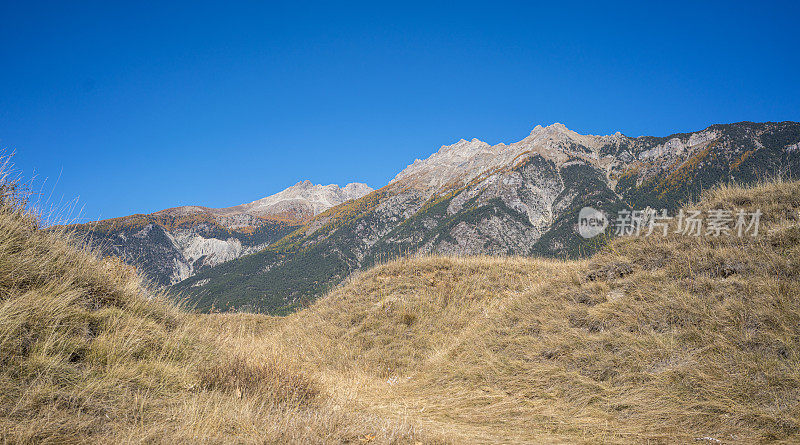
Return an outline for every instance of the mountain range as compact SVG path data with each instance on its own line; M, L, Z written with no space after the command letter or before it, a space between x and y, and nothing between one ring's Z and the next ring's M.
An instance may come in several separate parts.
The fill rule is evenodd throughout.
M92 241L139 268L151 281L186 297L200 309L243 310L286 313L306 304L358 271L394 256L432 253L454 255L508 255L577 257L594 252L609 238L611 229L599 237L584 240L575 230L579 210L588 205L612 214L623 208L673 208L697 199L703 190L721 182L751 183L771 176L797 176L800 172L800 122L739 123L714 125L699 131L660 137L628 137L618 132L607 136L581 135L558 123L534 128L528 136L514 143L491 145L475 138L444 146L425 160L415 160L385 186L375 191L363 184L319 186L305 181L267 198L230 208L180 207L146 215L133 215L74 227Z
M359 198L373 190L364 183L351 183L341 188L337 185L315 185L306 179L280 192L249 203L226 208L211 208L199 206L184 206L167 209L150 214L140 214L74 226L78 231L87 235L92 243L99 245L108 254L117 256L134 265L156 286L167 286L185 279L201 270L260 250L291 232L321 212L349 200Z

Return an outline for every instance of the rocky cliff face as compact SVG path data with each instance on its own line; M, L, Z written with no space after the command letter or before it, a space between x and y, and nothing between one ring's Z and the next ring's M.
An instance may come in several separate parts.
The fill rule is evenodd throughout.
M138 267L155 285L166 286L185 280L197 272L263 249L304 224L312 217L329 208L372 192L366 184L353 183L341 188L336 185L315 185L305 180L283 191L251 203L227 208L212 208L197 206L186 206L167 209L148 215L134 215L75 226L76 230L87 235L91 242L99 245L109 254L118 256Z
M202 307L283 311L321 294L353 272L390 256L423 253L581 256L599 247L598 239L584 240L574 231L579 210L586 205L612 212L627 207L675 208L680 203L697 198L701 191L721 181L751 182L767 175L782 173L800 174L800 123L745 123L715 125L701 131L662 137L628 137L618 133L606 136L581 135L559 124L535 128L527 137L515 143L490 145L476 139L445 146L425 160L417 160L401 172L386 187L318 214L295 232L253 255L249 255L202 272L178 284L175 288L190 291Z

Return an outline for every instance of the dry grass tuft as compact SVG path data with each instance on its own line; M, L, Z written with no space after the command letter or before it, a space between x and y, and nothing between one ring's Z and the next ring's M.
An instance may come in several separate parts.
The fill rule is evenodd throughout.
M311 403L320 395L320 391L312 381L300 371L288 368L275 360L257 364L249 364L245 358L237 356L221 362L216 362L200 371L199 380L202 388L208 390L221 390L225 392L235 394L237 398L248 397L267 397L276 402L287 402L307 405Z

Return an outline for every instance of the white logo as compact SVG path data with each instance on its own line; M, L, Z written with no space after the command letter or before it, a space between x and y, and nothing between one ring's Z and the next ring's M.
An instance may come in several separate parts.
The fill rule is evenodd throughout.
M604 213L591 207L584 207L579 211L578 226L578 232L584 239L592 238L604 232L608 225L608 219Z

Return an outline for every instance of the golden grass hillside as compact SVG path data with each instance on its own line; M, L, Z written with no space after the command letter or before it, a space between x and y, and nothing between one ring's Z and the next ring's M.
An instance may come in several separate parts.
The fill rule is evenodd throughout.
M725 187L708 192L698 207L760 209L764 212L760 237L701 237L679 236L618 239L587 261L569 261L487 257L399 259L356 276L307 309L284 318L250 314L191 314L145 292L132 272L115 261L98 259L63 234L37 230L35 222L6 196L0 215L0 439L7 442L348 443L736 443L800 442L800 182L775 182L748 188Z
M255 326L245 343L250 348L270 350L279 356L297 355L302 366L330 390L345 393L351 405L367 407L381 417L406 420L461 443L720 443L800 442L800 195L800 182L777 182L747 188L725 187L707 193L699 208L763 210L761 235L755 238L678 236L618 239L589 260L570 262L516 258L422 258L393 261L356 277L308 309L258 329L259 317L217 316L220 323Z
M258 351L245 351L246 358L220 346L229 329L212 330L206 319L190 314L144 288L134 270L114 259L102 259L64 232L39 229L36 218L27 213L10 183L0 187L0 443L319 443L356 441L361 437L373 437L384 442L435 441L402 422L391 423L353 409L339 409L316 382L299 368L293 358L259 355Z

